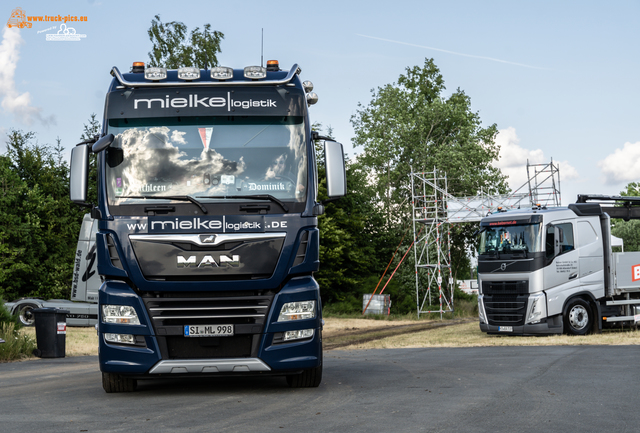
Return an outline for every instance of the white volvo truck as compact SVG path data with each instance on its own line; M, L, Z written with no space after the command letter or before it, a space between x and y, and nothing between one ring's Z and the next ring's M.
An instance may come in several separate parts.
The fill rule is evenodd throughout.
M539 207L494 213L481 220L478 267L480 329L490 334L504 334L527 335L564 333L578 335L601 331L603 327L617 325L633 325L640 321L640 252L613 253L611 246L611 218L640 218L640 197L589 195L579 195L577 202L566 207L550 208Z
M97 228L97 220L93 220L90 214L86 214L83 219L76 252L71 290L71 300L57 299L46 300L38 298L22 298L12 302L5 303L5 307L13 314L18 314L20 322L25 326L33 326L35 321L31 310L38 308L55 308L69 311L66 316L66 322L68 326L92 326L97 323L98 307L98 293L101 283L101 278L97 272L96 253L96 248L95 244Z

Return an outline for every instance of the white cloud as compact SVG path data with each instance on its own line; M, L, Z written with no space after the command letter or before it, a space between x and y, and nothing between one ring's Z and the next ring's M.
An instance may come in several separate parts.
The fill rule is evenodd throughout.
M605 183L610 185L625 182L638 181L640 177L640 142L633 143L627 142L622 149L618 148L598 163L604 178Z
M43 117L41 113L43 108L32 106L31 99L29 92L20 93L16 88L15 79L15 73L19 57L19 47L24 42L18 29L5 27L2 42L0 45L0 98L2 98L1 106L6 111L12 114L20 121L30 126L35 120L45 125L55 124L55 119L53 115L48 117Z
M505 129L500 130L496 138L496 142L500 147L499 160L492 164L501 170L507 176L510 187L514 190L523 186L528 181L527 170L527 162L532 165L535 164L548 164L552 159L546 159L543 150L539 149L530 150L520 146L520 140L517 136L515 128L509 127ZM566 161L554 161L554 163L560 170L560 176L561 180L570 180L579 178L578 171Z

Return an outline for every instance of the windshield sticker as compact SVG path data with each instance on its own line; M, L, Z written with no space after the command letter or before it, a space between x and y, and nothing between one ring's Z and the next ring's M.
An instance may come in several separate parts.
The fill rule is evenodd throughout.
M123 189L122 178L118 177L117 179L116 177L116 183L115 194L118 195L122 195L123 193Z
M198 128L199 133L204 147L206 149L208 149L211 141L212 131L213 133L213 129L212 127L208 127L206 128Z

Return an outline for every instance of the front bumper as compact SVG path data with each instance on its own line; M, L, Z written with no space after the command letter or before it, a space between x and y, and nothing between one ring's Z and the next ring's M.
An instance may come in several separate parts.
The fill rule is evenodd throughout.
M490 334L511 335L538 335L561 334L563 333L563 328L562 315L556 315L558 316L548 317L539 323L533 324L528 324L517 326L511 326L512 330L510 331L501 331L499 325L492 325L484 323L480 323L480 331Z
M262 374L288 374L319 366L322 361L322 331L321 308L318 285L311 276L291 279L275 296L263 327L250 336L252 340L250 353L245 356L197 357L186 359L177 359L167 356L167 351L162 349L163 336L157 335L143 301L126 283L117 281L106 281L100 289L100 304L130 305L134 307L140 320L141 325L126 325L99 322L99 355L100 367L103 372L116 373L140 378L171 377L186 375L231 375ZM278 314L284 303L316 299L316 318L286 322L277 322ZM104 333L114 333L131 334L144 343L134 346L107 343L104 338ZM288 330L314 329L313 337L307 339L281 343L277 336ZM227 337L218 337L222 340Z

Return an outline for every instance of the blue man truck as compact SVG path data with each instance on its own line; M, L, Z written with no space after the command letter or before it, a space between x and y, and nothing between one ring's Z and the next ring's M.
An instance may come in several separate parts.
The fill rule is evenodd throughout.
M316 218L325 211L318 199L318 176L314 142L322 139L329 200L346 195L346 178L342 145L311 131L308 108L318 100L310 81L301 82L298 65L283 72L275 60L266 65L234 69L228 67L163 69L135 63L130 73L121 73L115 66L111 71L113 78L106 97L101 136L77 145L71 155L71 200L91 208L92 217L99 222L96 237L98 272L103 280L99 293L99 360L105 392L135 391L139 379L233 375L282 375L292 387L318 387L322 377L322 326L320 290L312 274L319 269L319 234ZM86 203L90 152L97 154L98 204Z

